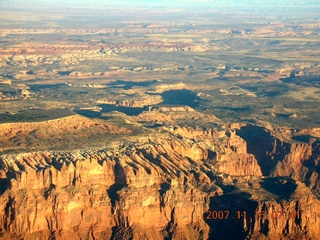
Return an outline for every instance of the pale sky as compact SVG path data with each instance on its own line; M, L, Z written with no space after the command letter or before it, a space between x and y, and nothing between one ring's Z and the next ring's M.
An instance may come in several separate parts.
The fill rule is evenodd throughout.
M0 4L8 4L13 5L14 3L27 4L38 5L36 4L56 5L60 5L77 6L81 5L92 6L121 5L143 6L147 7L156 6L166 7L175 6L183 7L184 6L203 6L207 7L224 6L226 7L231 6L240 6L244 7L259 6L279 7L296 6L306 5L313 6L320 6L320 0L31 0L27 1L21 0L0 0Z

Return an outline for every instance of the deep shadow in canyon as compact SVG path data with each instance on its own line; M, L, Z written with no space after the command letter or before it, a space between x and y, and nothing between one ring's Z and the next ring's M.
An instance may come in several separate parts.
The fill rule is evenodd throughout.
M233 193L220 196L210 197L210 209L204 213L203 217L205 222L210 226L210 230L209 239L222 240L232 239L235 240L245 240L248 235L250 235L251 228L254 224L255 218L255 211L258 205L258 203L249 199L250 195L247 193L242 192L233 194Z
M262 127L248 125L243 127L239 130L237 130L237 134L247 142L247 151L255 156L261 168L261 170L264 176L269 176L272 171L275 167L279 160L283 160L286 155L290 152L290 144L288 143L282 142L278 139L272 136L269 131Z

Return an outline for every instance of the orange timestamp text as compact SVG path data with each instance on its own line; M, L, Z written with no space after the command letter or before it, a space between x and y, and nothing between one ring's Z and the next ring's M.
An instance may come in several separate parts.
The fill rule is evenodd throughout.
M275 219L288 218L297 219L301 219L301 217L302 211L298 210L297 211L295 210L284 211L280 210L274 210L270 211L256 211L255 213L256 219L263 219L261 220L268 219Z
M258 211L254 212L254 216L249 216L250 218L255 217L255 219L259 220L270 219L270 218L274 219L289 218L287 217L294 219L301 219L301 211L297 210L299 211L294 210L283 212L285 211L279 210L266 211L260 210L262 211ZM219 210L209 210L205 212L205 219L208 220L214 220L233 219L247 219L248 216L247 211L239 211Z

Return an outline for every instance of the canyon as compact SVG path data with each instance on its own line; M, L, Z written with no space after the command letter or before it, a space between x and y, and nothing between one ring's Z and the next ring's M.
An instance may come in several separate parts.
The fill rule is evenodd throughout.
M158 133L158 136L140 137L136 141L118 145L111 145L102 149L87 149L64 151L43 151L15 154L5 154L0 157L1 195L1 216L0 221L1 239L82 239L228 239L236 235L238 240L248 237L252 239L316 239L320 232L320 201L314 194L320 191L319 140L312 143L289 143L272 136L270 131L261 127L233 125L237 127L218 131L214 129L185 129L177 126ZM230 216L223 219L209 219L208 211L228 211ZM245 216L237 216L238 212L245 212Z

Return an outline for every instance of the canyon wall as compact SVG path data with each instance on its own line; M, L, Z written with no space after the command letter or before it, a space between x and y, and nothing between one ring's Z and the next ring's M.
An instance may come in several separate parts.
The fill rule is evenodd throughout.
M219 131L207 130L203 131L197 130L183 131L179 128L158 136L141 138L134 143L127 143L116 148L79 150L59 152L53 151L1 155L0 160L0 179L1 183L0 196L0 239L189 239L223 239L236 233L239 240L251 235L252 239L292 239L299 236L299 239L313 239L320 234L319 201L304 184L294 180L284 180L276 177L266 180L262 178L263 168L253 153L248 153L246 141L238 136L234 130ZM316 153L313 148L304 147L305 154L298 154L301 145L291 145L285 158L275 164L273 176L280 176L281 162L308 159L312 167L311 155ZM261 211L272 213L272 209L280 209L283 213L293 210L301 211L301 215L293 217L289 216L261 219ZM215 221L207 219L206 212L215 210L229 210L230 218ZM246 216L235 217L238 211L246 211ZM253 196L261 190L264 200ZM282 188L290 190L287 196L280 192ZM280 191L275 191L269 186L277 186ZM302 179L303 175L299 169L297 175ZM221 226L227 227L228 231L222 231ZM315 178L314 187L320 182Z
M287 142L272 136L270 132L261 127L245 126L236 132L247 142L248 148L248 152L253 154L256 158L262 171L264 176L289 176L297 180L305 183L319 199L320 195L320 140L312 140L312 138L307 142L303 142L295 141Z

